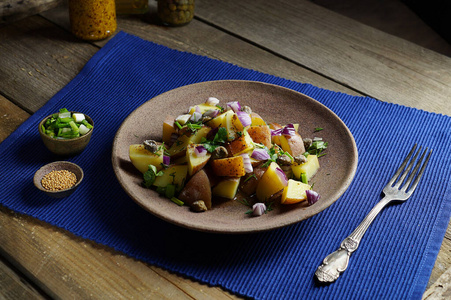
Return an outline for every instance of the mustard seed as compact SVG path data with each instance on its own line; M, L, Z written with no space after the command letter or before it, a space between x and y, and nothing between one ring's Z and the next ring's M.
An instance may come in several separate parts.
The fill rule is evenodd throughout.
M67 170L60 170L56 171L53 171L47 174L42 178L41 183L44 189L52 191L66 190L72 187L76 184L77 180L76 176L74 173Z

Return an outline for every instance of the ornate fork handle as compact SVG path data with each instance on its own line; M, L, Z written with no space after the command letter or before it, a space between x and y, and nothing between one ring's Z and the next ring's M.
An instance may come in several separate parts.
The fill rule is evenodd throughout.
M354 251L356 251L363 236L375 218L386 205L393 200L391 197L386 196L378 202L354 231L346 238L341 243L339 249L327 256L319 267L315 273L315 275L320 282L333 282L338 279L341 273L346 270L349 262L349 258Z

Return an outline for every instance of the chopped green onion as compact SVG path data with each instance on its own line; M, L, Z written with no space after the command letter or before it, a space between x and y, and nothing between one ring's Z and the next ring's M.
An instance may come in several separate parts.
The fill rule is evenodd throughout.
M183 206L184 204L184 202L175 197L171 197L170 200L176 204L180 206Z
M301 178L300 178L302 183L308 184L307 175L306 173L301 173Z

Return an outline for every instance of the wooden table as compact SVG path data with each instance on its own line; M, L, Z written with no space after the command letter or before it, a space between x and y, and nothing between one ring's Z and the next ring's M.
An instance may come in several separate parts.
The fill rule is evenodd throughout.
M444 114L451 115L451 59L329 11L307 1L230 0L226 1L196 0L196 17L187 27L169 28L156 25L155 1L151 1L151 12L145 15L119 16L118 22L119 29L172 48L203 55L278 76L353 95L365 95L384 101ZM180 277L160 268L143 263L108 248L80 238L68 232L27 216L20 215L0 205L0 298L15 299L72 298L76 299L99 298L228 299L237 297L219 288L209 286ZM78 40L70 33L67 8L57 8L0 27L0 142L4 139L70 81L106 41L91 43ZM436 299L451 293L451 230L449 227L423 298Z

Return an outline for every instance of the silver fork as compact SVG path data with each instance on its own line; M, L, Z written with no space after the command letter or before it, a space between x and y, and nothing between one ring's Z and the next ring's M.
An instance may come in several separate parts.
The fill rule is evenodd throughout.
M432 149L428 154L423 164L422 163L425 156L428 151L427 147L416 164L415 163L421 150L421 146L416 153L406 169L405 168L415 151L417 145L415 144L408 155L394 175L390 180L383 190L384 197L378 202L355 230L346 238L342 242L338 250L330 254L326 257L318 268L315 273L316 278L320 281L329 283L337 280L341 273L347 269L350 255L357 249L362 238L369 226L382 209L388 204L393 201L406 201L412 194L417 186L431 155ZM416 165L407 179L405 179L414 165ZM420 172L417 171L421 167Z

